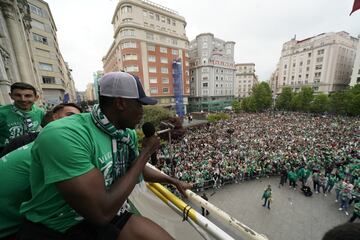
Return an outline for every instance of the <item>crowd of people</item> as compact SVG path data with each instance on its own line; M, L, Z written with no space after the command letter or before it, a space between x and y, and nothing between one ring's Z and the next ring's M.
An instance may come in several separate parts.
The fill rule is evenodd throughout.
M199 190L209 187L219 187L224 184L236 182L273 175L280 176L280 182L279 187L288 181L292 189L307 187L311 187L316 194L322 191L325 196L334 189L339 206L339 210L343 210L348 215L348 206L360 198L360 120L356 118L326 115L322 116L311 115L304 113L279 113L274 115L267 113L243 114L235 115L229 120L196 126L189 129L183 139L171 145L164 145L158 157L172 160L160 161L158 166L166 173L171 174L171 162L175 163L173 169L177 177L185 181L194 182Z

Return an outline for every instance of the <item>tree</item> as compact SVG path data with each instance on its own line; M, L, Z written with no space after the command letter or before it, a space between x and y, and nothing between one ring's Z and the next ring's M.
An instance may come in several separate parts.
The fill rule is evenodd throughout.
M312 102L314 97L313 94L313 89L310 87L305 87L307 86L303 87L302 87L298 95L296 96L300 99L296 99L296 105L298 109L296 110L307 112L310 110L311 101Z
M155 126L159 126L161 121L166 120L174 116L174 113L160 106L144 106L144 114L143 121L146 122L150 122Z
M275 107L280 110L284 110L288 111L291 110L291 101L292 103L293 94L292 89L289 87L284 87L282 90L281 94L277 97Z
M321 94L316 95L313 100L310 107L311 111L317 113L321 113L328 112L330 108L330 102L328 97L329 96L323 93L319 93Z
M260 84L253 85L250 104L254 106L254 111L256 112L260 112L265 110L271 107L272 101L272 93L269 85L265 82L261 82Z
M239 101L238 100L234 100L232 103L232 109L235 113L239 113L241 109L241 105Z
M207 116L207 120L210 122L216 122L222 120L226 120L230 118L229 114L221 112L221 113L210 114Z

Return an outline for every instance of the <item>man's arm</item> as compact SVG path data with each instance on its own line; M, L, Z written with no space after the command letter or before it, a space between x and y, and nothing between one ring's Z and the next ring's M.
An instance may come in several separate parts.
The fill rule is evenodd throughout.
M150 182L166 183L174 185L180 191L182 195L186 197L186 195L185 193L186 189L190 189L194 186L192 184L181 181L175 178L171 177L156 170L146 165L143 172L144 180Z
M138 181L138 177L143 171L145 165L151 155L159 146L159 139L154 136L145 140L146 144L142 151L131 168L127 171L125 175L115 181L108 190L105 186L103 174L96 168L80 176L64 181L56 183L57 188L64 198L67 203L78 213L86 219L97 225L106 225L111 221L130 194Z

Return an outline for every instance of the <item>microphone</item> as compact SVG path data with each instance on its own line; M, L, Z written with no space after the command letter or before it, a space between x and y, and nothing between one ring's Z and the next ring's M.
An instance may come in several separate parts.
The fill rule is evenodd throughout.
M147 122L143 124L142 128L143 134L144 132L145 137L150 137L154 135L155 133L155 128L153 124L149 122ZM151 156L151 163L154 165L156 165L157 161L157 155L155 151Z

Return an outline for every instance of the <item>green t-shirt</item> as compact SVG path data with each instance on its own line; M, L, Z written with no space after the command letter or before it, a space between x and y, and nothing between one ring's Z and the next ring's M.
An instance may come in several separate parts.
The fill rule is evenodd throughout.
M24 117L16 113L12 110L13 106L12 103L8 105L2 106L0 108L0 148L8 144L10 140L14 139L14 138L25 134L24 131L25 128ZM43 118L44 114L43 110L33 105L31 111L27 112L21 112L31 118L33 125L30 130L35 132L40 130L40 125Z
M30 199L31 197L29 177L29 172L31 157L31 153L30 151L33 143L30 143L13 151L10 153L0 158L0 181L1 185L0 190L0 238L2 238L17 232L22 220L19 210L21 203Z
M66 180L85 174L94 168L98 168L104 175L105 186L110 186L114 181L112 172L113 168L111 141L110 136L100 130L93 122L89 113L75 115L55 121L49 124L44 128L35 141L31 153L32 157L30 183L31 184L32 196L31 200L22 204L20 212L25 215L27 219L33 222L38 222L52 229L62 232L64 232L84 219L72 209L65 201L57 189L55 183ZM131 137L137 144L137 139L135 129L131 133Z

